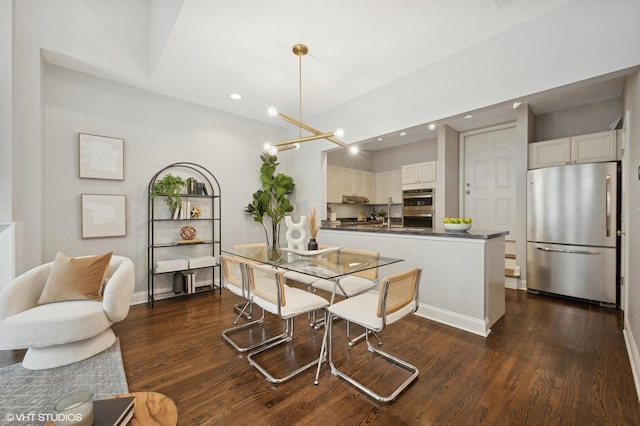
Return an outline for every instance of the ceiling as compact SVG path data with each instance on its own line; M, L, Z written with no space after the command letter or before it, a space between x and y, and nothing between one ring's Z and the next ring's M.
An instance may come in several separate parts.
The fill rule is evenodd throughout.
M273 105L290 116L299 117L299 60L292 52L293 44L304 43L309 47L309 53L302 58L302 118L311 117L391 82L557 8L571 0L533 0L499 1L507 6L499 8L493 0L459 0L453 1L431 0L279 0L268 2L261 0L228 1L186 0L179 12L156 67L151 71L154 83L198 103L259 120L275 122L266 115L267 107ZM242 95L243 99L235 102L228 98L232 92Z
M51 23L66 28L75 44L81 44L82 37L95 37L103 46L90 45L85 51L60 52L42 49L47 62L104 77L187 101L280 126L290 126L267 115L267 107L273 105L280 111L304 121L452 55L561 7L571 0L302 0L249 0L237 1L183 0L179 1L150 1L148 10L140 11L140 3L76 2L88 18L75 35L69 27L81 20ZM622 88L622 78L599 82L587 91L584 86L540 95L528 100L537 114L559 110L591 101L619 96ZM459 131L510 121L516 116L510 103L472 112L474 118L451 117L442 121ZM131 36L128 40L121 33L132 30L120 23L134 12L139 12L139 21L146 21L148 42L136 52L136 44L144 45ZM299 83L299 57L292 54L292 45L304 42L309 48L309 53L301 59L303 84ZM148 72L141 72L139 54L143 50L148 59ZM107 14L121 26L104 30L109 25L102 21ZM73 11L59 11L59 20L65 19ZM117 64L108 55L122 51ZM407 141L394 142L387 136L384 147ZM240 93L242 100L231 100L230 93ZM119 7L132 9L112 11Z
M469 111L459 115L441 120L437 124L445 124L459 132L464 132L496 125L512 122L516 121L516 111L514 107L514 102L527 103L535 115L540 115L563 110L592 103L620 97L624 86L625 74L628 70L623 72L574 84L497 105L492 105L477 111ZM368 151L373 151L390 148L437 137L437 128L429 129L430 122L408 129L400 129L395 132L365 140L358 144Z

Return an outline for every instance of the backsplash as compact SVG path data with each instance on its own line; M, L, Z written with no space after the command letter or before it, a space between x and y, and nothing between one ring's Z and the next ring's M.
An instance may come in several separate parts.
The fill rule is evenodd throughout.
M375 209L376 215L379 210L387 210L387 205L363 204L352 204L330 203L329 202L325 218L329 218L329 213L331 212L336 213L337 219L352 219L358 217L358 212L363 213L366 218L369 218L372 210ZM393 204L391 207L391 218L402 218L402 206L399 204Z

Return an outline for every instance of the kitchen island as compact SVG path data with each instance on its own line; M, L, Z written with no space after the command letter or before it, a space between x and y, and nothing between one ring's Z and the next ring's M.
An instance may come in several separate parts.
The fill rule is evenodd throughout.
M391 227L364 224L340 226L322 226L317 238L319 244L378 251L381 256L392 256L406 261L382 268L379 272L379 279L415 266L422 268L418 315L486 337L491 332L491 328L505 313L504 259L506 231L487 231L472 229L461 232L451 232L439 227L435 229Z

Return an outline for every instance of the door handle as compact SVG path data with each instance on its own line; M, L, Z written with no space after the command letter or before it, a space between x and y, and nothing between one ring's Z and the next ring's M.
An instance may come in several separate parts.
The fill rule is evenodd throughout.
M597 255L601 254L601 252L596 250L575 250L565 249L549 248L537 246L536 248L539 250L550 252L570 253L573 254L582 254Z
M611 176L607 174L606 179L606 237L610 237L611 231Z

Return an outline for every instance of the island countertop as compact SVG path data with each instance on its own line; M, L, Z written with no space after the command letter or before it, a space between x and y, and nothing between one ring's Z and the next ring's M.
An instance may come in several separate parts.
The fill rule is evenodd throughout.
M322 225L320 229L341 231L358 232L379 233L392 234L411 235L433 237L465 238L470 239L491 239L507 235L509 231L501 231L481 230L472 228L466 231L446 231L443 227L429 228L401 227L392 227L388 229L386 226L366 224L357 225L349 224L333 226Z

